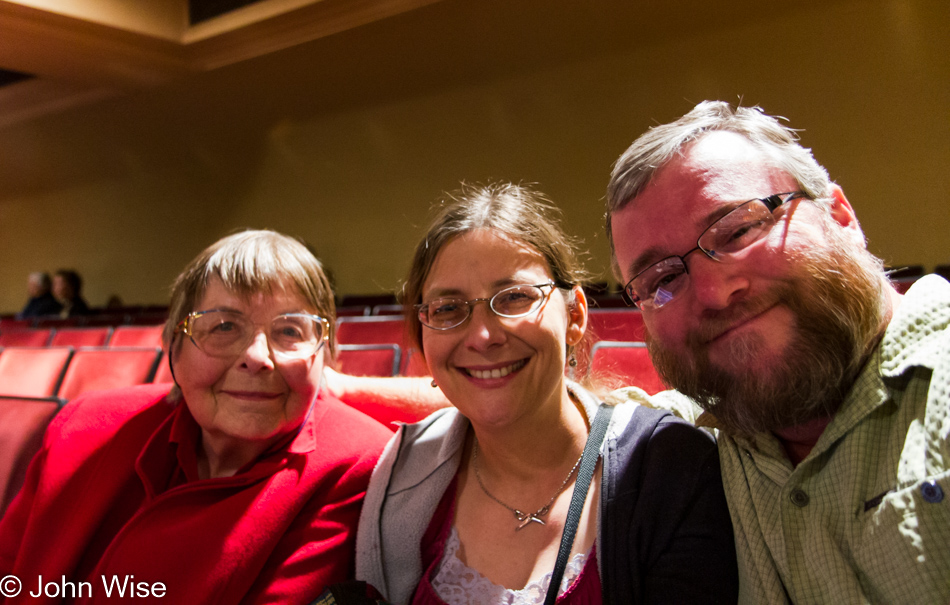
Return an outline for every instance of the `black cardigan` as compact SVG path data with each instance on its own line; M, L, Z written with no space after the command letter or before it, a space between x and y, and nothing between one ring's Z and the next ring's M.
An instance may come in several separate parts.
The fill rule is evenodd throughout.
M641 407L636 410L633 421L619 437L608 445L602 484L602 586L604 603L736 603L738 592L737 562L730 518L723 491L717 447L712 437L666 411ZM670 477L683 482L670 493ZM631 573L630 562L637 562L637 573ZM694 574L695 569L703 569L703 574ZM710 551L710 544L719 546Z

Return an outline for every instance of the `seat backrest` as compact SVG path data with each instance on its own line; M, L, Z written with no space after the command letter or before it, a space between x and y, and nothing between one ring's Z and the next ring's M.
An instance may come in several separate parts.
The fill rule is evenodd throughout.
M73 347L10 347L4 349L0 357L0 395L28 397L49 397L54 396L61 383L66 368L73 353Z
M67 318L63 318L56 316L42 316L35 319L35 327L40 328L49 328L56 329L70 327L76 327L84 325L86 316L76 316Z
M568 369L568 374L571 378L578 379L582 378L590 372L590 361L592 354L592 347L601 340L621 342L642 342L645 338L644 327L641 312L637 309L624 306L620 308L610 308L606 309L594 308L589 309L587 329L584 339L574 352L577 365Z
M591 333L594 342L602 340L621 342L643 342L645 338L645 331L641 313L637 308L618 308L616 309L591 309L588 315L588 325L587 330Z
M167 355L163 353L160 358L159 363L152 381L154 383L174 383L174 379L172 374Z
M404 312L404 306L400 304L382 304L378 305L375 305L372 309L371 315L378 316L383 316L402 315Z
M414 347L406 349L400 374L403 376L414 377L425 377L431 374L426 362L421 352Z
M161 339L163 329L163 325L154 325L150 326L117 326L114 330L108 346L112 347L159 347L163 344Z
M34 328L30 329L11 329L0 333L0 346L7 347L40 347L48 345L53 334L54 330L50 328Z
M109 348L81 348L76 351L68 367L57 395L63 399L70 400L81 394L89 391L109 389L148 383L153 379L162 349L155 347L123 347Z
M31 460L40 449L46 428L61 406L63 401L53 398L16 398L0 397L0 518L23 484L27 469Z
M343 307L339 305L336 309L336 317L351 316L365 316L370 315L371 308L368 306L362 305L364 306L349 306Z
M623 342L601 341L595 343L591 351L591 377L597 386L611 390L625 386L638 386L649 394L654 394L667 388L658 375L650 359L645 343L641 342Z
M366 344L364 345L339 345L337 351L337 361L339 370L343 373L355 376L396 376L399 372L401 361L401 348L395 344Z
M63 328L56 331L53 335L49 346L98 347L103 346L107 343L112 332L112 328L104 326L102 327L80 328Z
M405 338L405 324L402 318L397 316L368 316L364 317L341 317L337 319L337 331L336 336L338 344L395 344L403 346Z
M0 319L0 333L9 330L21 330L34 328L35 318L16 319L15 317L4 317Z

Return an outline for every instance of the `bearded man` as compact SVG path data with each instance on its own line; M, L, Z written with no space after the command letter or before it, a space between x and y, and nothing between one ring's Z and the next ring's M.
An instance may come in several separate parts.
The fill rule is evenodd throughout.
M740 573L741 603L950 603L950 284L935 275L918 280L903 298L890 284L880 261L870 254L851 204L792 131L757 108L733 108L724 102L703 102L677 121L650 129L616 161L608 190L607 230L615 269L629 298L642 310L651 356L662 378L675 389L650 398L638 389L625 389L611 396L674 409L701 425L717 429L723 479L735 531Z

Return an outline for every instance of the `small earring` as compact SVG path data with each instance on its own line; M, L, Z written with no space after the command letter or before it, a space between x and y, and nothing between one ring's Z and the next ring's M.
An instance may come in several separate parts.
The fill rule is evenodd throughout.
M577 366L577 361L573 353L571 355L568 363L571 368L572 366L572 368Z
M435 379L432 379L431 383L431 387L436 388L438 387L438 385Z

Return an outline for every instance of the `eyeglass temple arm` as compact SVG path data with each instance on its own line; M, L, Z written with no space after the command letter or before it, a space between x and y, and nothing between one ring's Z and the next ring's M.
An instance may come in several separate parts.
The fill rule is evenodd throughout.
M770 212L774 212L775 209L782 204L797 199L803 198L808 196L803 192L794 192L786 194L775 194L766 198L762 198L761 201L766 205ZM782 199L784 195L786 199Z
M761 201L766 205L770 212L775 212L773 211L785 201L777 194L764 198Z

